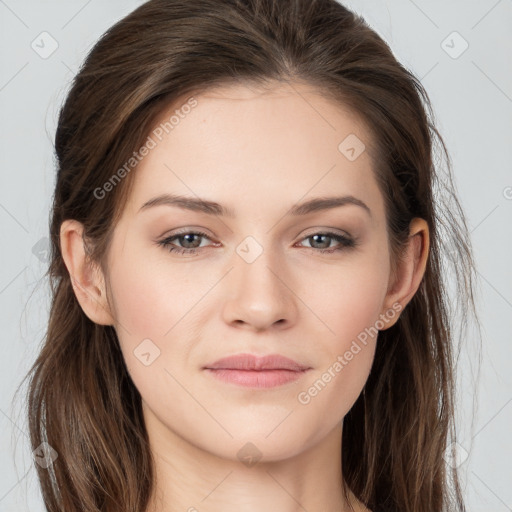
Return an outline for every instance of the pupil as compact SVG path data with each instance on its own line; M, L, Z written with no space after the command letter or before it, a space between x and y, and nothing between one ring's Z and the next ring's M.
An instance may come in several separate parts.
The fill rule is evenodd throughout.
M331 238L326 235L314 235L313 238L316 242L318 238L323 237L328 239ZM324 243L320 245L323 245L322 249L329 246L329 242L328 241L326 245L325 241Z
M186 235L185 235L181 238L185 239L185 243L186 247L188 245L186 244L193 243L193 237L198 236L194 234L188 234ZM192 237L192 241L191 239Z

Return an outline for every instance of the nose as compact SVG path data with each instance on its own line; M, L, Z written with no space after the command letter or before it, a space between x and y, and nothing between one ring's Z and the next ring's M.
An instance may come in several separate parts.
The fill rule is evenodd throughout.
M271 251L264 250L255 261L249 262L235 254L234 267L224 282L226 299L223 306L223 319L228 324L256 331L261 331L271 328L276 328L280 330L290 328L296 321L298 312L296 295L293 290L293 281L283 267L283 265Z

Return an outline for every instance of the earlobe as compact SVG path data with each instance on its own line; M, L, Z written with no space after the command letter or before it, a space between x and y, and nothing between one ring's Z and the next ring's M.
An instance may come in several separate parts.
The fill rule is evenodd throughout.
M387 311L391 308L402 311L415 294L419 287L424 275L427 263L430 244L428 223L423 219L419 218L414 218L410 224L408 244L404 256L398 264L393 282L388 290L384 303ZM400 315L395 315L393 321L389 322L385 328L388 328L395 324Z
M89 260L83 238L83 225L76 220L68 219L62 223L60 231L60 241L62 256L69 273L74 292L81 307L90 320L101 325L113 325L114 321L106 298L104 277L102 272L95 266Z

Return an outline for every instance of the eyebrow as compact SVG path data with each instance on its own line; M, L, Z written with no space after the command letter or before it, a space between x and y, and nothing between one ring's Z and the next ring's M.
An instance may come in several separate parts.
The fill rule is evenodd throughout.
M142 205L138 212L157 206L166 205L203 213L216 216L221 216L235 218L235 211L214 201L199 198L170 194L163 194L149 200ZM303 216L317 211L328 210L346 205L355 205L362 208L371 216L371 210L362 200L350 195L344 196L320 197L311 199L299 204L294 204L286 215L291 216Z

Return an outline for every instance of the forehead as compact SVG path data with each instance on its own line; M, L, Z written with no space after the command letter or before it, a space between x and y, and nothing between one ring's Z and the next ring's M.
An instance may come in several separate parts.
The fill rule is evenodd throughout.
M229 206L236 211L240 208L262 208L265 204L294 203L306 196L330 194L334 191L367 197L378 192L373 173L373 163L369 150L372 146L370 135L359 117L344 106L324 96L322 92L308 85L280 83L270 87L264 88L239 84L214 88L194 96L195 104L183 97L160 115L150 136L155 145L137 165L129 205L133 212L151 197L167 192L213 199ZM357 144L356 151L365 148L357 158L351 160L344 151L348 141Z

